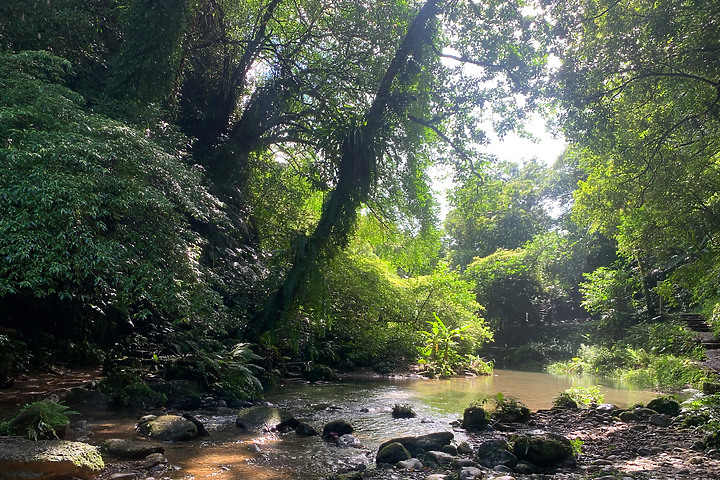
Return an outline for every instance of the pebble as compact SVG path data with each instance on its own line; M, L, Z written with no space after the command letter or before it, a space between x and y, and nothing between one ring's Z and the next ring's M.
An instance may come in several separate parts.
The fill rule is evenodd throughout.
M425 480L447 480L448 478L448 476L443 474L432 474L425 477Z
M483 471L475 467L465 467L460 471L459 476L459 480L474 480L481 477L483 475Z
M119 472L113 474L108 477L109 480L134 480L137 478L137 474L133 472Z
M412 469L419 470L423 468L423 464L419 459L415 458L411 458L411 459L400 461L396 464L396 468L409 470Z
M695 457L691 457L688 461L691 465L698 465L703 463L704 462L704 458L699 456L693 456Z

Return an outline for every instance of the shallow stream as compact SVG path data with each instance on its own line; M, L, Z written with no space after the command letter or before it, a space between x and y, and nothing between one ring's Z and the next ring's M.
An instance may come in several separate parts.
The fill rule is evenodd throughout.
M288 410L320 431L326 422L340 418L350 421L355 429L355 434L365 448L341 448L317 437L301 438L294 433L257 435L246 433L235 426L236 410L225 408L193 412L212 435L181 444L167 444L165 454L171 464L180 467L169 474L172 479L199 479L238 480L243 479L312 480L325 477L340 469L361 464L372 464L378 445L389 438L451 430L450 423L461 417L464 409L470 404L501 392L507 397L517 398L534 410L550 407L555 396L569 387L587 387L601 383L606 402L624 407L637 402L645 402L654 397L654 393L616 385L608 381L589 377L556 376L547 374L496 369L492 376L443 380L431 380L420 378L376 378L347 379L339 383L323 384L286 383L267 393L266 401ZM93 434L89 441L98 445L108 438L133 438L135 424L143 412L94 411L82 406L70 405L87 419ZM393 419L390 413L394 404L409 404L418 415L412 419ZM462 430L454 430L457 441L464 438Z

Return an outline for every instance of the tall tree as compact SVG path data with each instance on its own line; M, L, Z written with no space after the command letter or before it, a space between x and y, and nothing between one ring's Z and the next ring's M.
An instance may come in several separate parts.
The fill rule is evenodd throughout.
M617 239L621 252L633 262L642 279L648 311L654 309L650 291L655 279L649 274L655 269L686 264L675 273L691 270L694 259L705 265L717 264L716 237L719 231L717 194L720 178L718 166L720 95L720 31L717 27L716 14L720 5L715 1L663 2L634 0L626 2L560 2L554 5L558 31L564 35L562 42L563 67L560 74L567 135L581 153L581 165L590 173L577 194L576 218ZM704 285L706 298L720 292L713 268L703 274L698 271L688 277L690 289Z

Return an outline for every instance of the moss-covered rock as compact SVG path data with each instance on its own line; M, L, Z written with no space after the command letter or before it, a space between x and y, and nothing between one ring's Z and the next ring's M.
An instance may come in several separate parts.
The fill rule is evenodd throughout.
M96 477L104 467L103 460L96 447L80 442L71 442L59 440L46 440L34 442L23 438L12 437L8 438L0 438L0 478L31 478L35 480L50 480L68 478L90 479Z
M144 441L136 441L125 439L112 438L105 441L103 447L108 453L122 459L142 459L151 454L156 453L164 453L164 446Z
M396 442L401 444L407 449L411 456L416 457L422 455L426 452L435 450L440 451L446 445L450 445L455 435L451 432L437 432L420 436L397 437L387 441L380 445L379 450L392 443Z
M180 416L172 415L163 415L159 416L149 415L142 418L138 424L137 431L142 435L157 440L175 442L187 441L195 438L198 434L197 426L191 421Z
M485 428L488 423L488 414L482 407L476 406L470 406L464 410L463 417L462 427L469 430L480 430Z
M322 436L327 437L333 433L339 437L343 435L352 434L354 430L353 426L346 420L342 419L338 419L330 422L326 424L323 428L323 432Z
M381 447L376 455L376 464L387 464L394 465L399 462L412 458L410 454L403 444L398 442L392 442Z
M521 435L514 437L512 452L519 460L526 460L538 466L554 466L560 464L571 465L575 463L575 459L571 442L565 437L557 434L549 433L545 433L537 435Z
M674 399L670 397L666 396L662 396L656 398L652 400L647 404L647 408L651 409L661 414L672 416L676 416L680 414L681 408L679 403Z

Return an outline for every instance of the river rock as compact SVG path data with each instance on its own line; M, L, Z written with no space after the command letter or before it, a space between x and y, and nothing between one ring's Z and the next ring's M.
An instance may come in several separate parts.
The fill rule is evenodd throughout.
M113 438L105 441L103 447L108 453L122 459L142 459L153 453L158 453L163 454L165 450L162 445L147 442L143 442L124 439Z
M308 424L304 422L300 422L297 426L295 430L297 435L302 437L317 436L320 435L315 428Z
M455 457L447 453L440 451L436 451L433 450L426 452L425 457L430 464L434 463L438 465L450 465Z
M361 441L356 437L350 434L346 434L337 438L336 444L340 447L345 448L363 448Z
M282 431L297 427L299 424L298 420L288 411L274 407L266 406L254 406L240 410L236 419L236 425L245 430L257 433L275 431Z
M539 468L531 462L525 461L519 461L515 467L514 470L517 474L531 475L539 472Z
M462 427L469 430L475 430L484 429L488 424L488 416L486 411L482 407L476 406L472 406L465 409L463 415Z
M493 468L498 465L503 465L513 469L518 461L517 456L510 452L507 444L504 440L494 439L485 441L479 445L476 454L476 461L480 464L488 468Z
M571 443L566 437L557 434L549 433L532 435L520 435L515 438L512 452L518 459L528 461L539 466L552 466L560 464L571 465L575 465L575 460ZM517 464L515 468L517 470Z
M392 442L388 444L380 447L376 458L376 462L378 465L383 464L389 464L394 465L402 461L409 460L411 456L407 449L399 442Z
M615 412L620 410L620 409L617 405L613 404L599 404L595 409L596 412L601 413L606 413L611 414Z
M168 463L168 461L163 454L159 453L153 453L144 458L142 465L145 469L149 470L158 465L164 465Z
M142 418L138 424L137 429L140 435L148 437L157 440L173 442L179 442L191 440L199 434L196 425L192 422L180 416L174 415L164 415L158 416L150 415Z
M465 467L460 470L459 476L459 480L473 480L483 477L483 471L478 468L474 467Z
M21 479L44 480L60 478L71 478L88 479L95 478L104 467L102 458L96 447L83 443L58 440L51 440L31 441L27 439L18 437L0 438L0 478L13 479Z
M455 435L451 432L438 432L416 437L400 437L389 440L380 445L379 450L388 445L395 442L400 443L410 452L411 456L415 457L431 450L441 450L444 445L450 444Z
M422 462L416 458L410 458L410 459L397 462L396 468L406 470L422 470L423 466Z
M335 434L338 437L348 434L352 434L354 432L354 428L352 426L347 420L342 419L338 419L330 422L326 424L323 428L323 438L331 436L331 434Z
M647 408L654 410L658 413L667 415L672 416L676 416L680 414L681 408L679 403L673 399L665 396L661 396L652 400L647 404Z
M672 423L672 419L669 415L663 414L653 414L648 419L649 423L655 425L663 427L669 427Z

